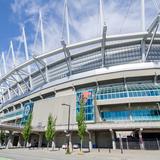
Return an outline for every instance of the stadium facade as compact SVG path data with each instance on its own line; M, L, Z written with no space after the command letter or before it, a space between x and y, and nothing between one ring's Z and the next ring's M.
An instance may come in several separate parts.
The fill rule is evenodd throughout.
M86 98L85 111L85 117L87 126L87 130L83 145L83 147L96 148L120 148L121 144L125 149L159 149L160 141L160 35L157 31L160 20L159 14L147 31L138 33L110 36L106 36L106 26L103 27L102 37L70 45L66 45L62 40L62 47L54 51L36 56L22 64L16 67L6 74L0 79L1 91L0 128L9 131L8 140L8 146L20 146L23 142L21 134L22 128L27 119L29 113L33 112L32 129L32 133L30 139L32 146L46 146L46 141L44 135L46 127L48 116L51 113L56 120L56 128L55 147L61 147L66 141L66 132L68 125L68 116L70 116L70 128L71 134L70 142L73 144L79 143L79 138L77 132L77 127L76 116L79 111L80 106L79 101L82 96ZM30 71L34 69L34 73ZM70 108L70 115L69 114L69 106Z

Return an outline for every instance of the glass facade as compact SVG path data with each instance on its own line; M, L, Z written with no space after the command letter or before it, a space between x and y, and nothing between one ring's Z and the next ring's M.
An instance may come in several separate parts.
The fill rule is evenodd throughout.
M144 110L137 110L123 111L103 112L101 112L101 117L103 121L159 121L160 119L160 110L156 109L146 109Z
M105 100L121 98L133 97L137 97L154 96L160 96L160 85L150 84L152 83L144 84L140 83L142 84L128 84L125 86L126 85L109 86L104 86L99 89L97 93L96 99L99 100Z
M98 89L97 90L93 87L88 89L78 90L77 93L77 102L76 109L77 113L79 112L80 108L79 101L81 97L82 97L84 93L89 92L90 94L87 99L85 107L85 113L86 121L93 121L95 116L94 115L94 103L98 100L106 100L131 97L141 97L160 96L160 85L149 82L144 81L138 82L132 82L128 83L125 85L120 83L118 84L100 85ZM152 109L139 107L139 109L137 110L125 110L125 109L121 111L104 111L100 113L102 120L107 121L159 121L160 119L160 111L157 109Z
M85 90L77 91L76 98L76 114L79 113L80 109L80 99L83 97L81 96L87 95L85 103L85 120L88 121L94 121L94 98L95 94L93 93L95 93L93 89L88 89L90 90Z
M15 112L9 113L5 115L2 117L1 118L1 119L5 119L13 117L20 115L24 114L23 113L23 109L20 109L16 111Z

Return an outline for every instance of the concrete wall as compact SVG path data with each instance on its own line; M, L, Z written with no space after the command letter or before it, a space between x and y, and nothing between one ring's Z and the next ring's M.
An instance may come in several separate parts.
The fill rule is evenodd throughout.
M36 127L41 124L42 126L46 126L48 118L48 115L51 113L53 116L53 118L56 118L56 125L67 125L68 123L68 111L69 107L67 106L62 106L63 102L64 103L71 105L71 116L70 123L73 124L76 122L76 96L73 90L72 89L68 89L68 90L61 91L57 93L55 97L37 101L34 104L33 111L33 115L32 126Z

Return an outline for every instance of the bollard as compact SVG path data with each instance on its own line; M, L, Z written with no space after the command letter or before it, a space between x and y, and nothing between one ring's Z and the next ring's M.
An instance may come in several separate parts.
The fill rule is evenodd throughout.
M111 153L111 149L109 147L109 153Z
M100 148L98 148L98 152L100 152Z

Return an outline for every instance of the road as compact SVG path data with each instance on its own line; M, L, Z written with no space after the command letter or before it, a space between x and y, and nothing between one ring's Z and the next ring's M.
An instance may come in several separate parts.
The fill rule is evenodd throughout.
M135 151L124 151L124 154L122 154L121 155L120 150L111 151L111 153L108 152L108 150L102 150L99 152L96 150L95 150L90 153L86 153L80 154L79 151L75 151L71 154L70 155L66 155L64 150L56 151L49 151L46 149L3 149L1 150L0 151L0 157L4 157L13 160L138 160L136 159L145 160L159 160L160 155L160 151L139 151L141 150Z

